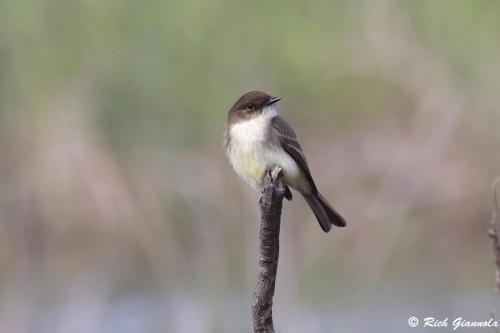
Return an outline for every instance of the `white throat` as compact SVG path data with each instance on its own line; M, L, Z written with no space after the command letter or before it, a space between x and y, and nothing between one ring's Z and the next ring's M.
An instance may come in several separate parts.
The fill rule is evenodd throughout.
M237 142L242 143L252 144L258 141L265 141L271 121L271 119L278 115L276 109L274 105L269 106L265 107L260 115L251 119L237 123L231 126L230 130L231 138Z

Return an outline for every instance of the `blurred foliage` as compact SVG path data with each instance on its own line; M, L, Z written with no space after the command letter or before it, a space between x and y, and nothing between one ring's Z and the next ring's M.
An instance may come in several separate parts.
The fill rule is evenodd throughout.
M0 86L2 111L29 110L34 113L43 113L49 100L68 84L85 78L91 81L99 123L117 145L126 146L142 140L172 147L200 140L221 130L221 120L233 100L244 91L255 88L266 89L287 97L290 105L297 105L293 112L307 108L309 112L323 112L339 98L347 102L332 110L339 113L374 112L383 106L384 100L373 100L369 97L386 84L368 73L353 79L353 62L362 57L371 62L369 53L357 54L365 41L363 22L364 7L377 6L368 3L347 1L313 2L286 1L241 3L233 1L150 1L143 3L132 1L26 1L20 2L4 0L0 4ZM481 79L474 64L495 60L499 52L496 33L500 24L499 2L492 0L478 3L467 1L418 1L398 3L395 8L405 16L423 43L450 65L450 69L461 83L473 86ZM349 105L367 100L352 111Z
M230 172L221 144L227 110L242 93L257 88L282 97L279 108L299 134L318 184L348 220L349 228L323 236L300 197L285 205L276 311L284 332L362 331L374 331L370 321L351 327L353 314L381 321L380 331L395 331L394 321L405 323L409 311L450 315L449 308L488 315L491 307L488 296L493 285L493 267L485 234L490 202L490 180L499 174L500 72L500 4L497 0L345 1L186 1L0 0L0 257L0 332L20 332L116 332L201 332L238 332L249 328L248 301L253 285L256 238L257 197Z

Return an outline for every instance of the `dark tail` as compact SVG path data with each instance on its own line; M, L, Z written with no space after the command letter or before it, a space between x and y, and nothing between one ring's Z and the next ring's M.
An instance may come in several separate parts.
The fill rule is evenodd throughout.
M324 232L328 232L332 229L332 224L341 227L346 227L346 222L334 209L318 191L315 195L308 196L304 195L305 199L314 213L320 225Z

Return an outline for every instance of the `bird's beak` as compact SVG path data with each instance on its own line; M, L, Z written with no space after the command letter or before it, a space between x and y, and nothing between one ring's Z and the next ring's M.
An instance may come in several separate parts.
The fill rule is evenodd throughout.
M278 97L271 97L267 103L266 102L266 106L268 106L274 104L282 99Z

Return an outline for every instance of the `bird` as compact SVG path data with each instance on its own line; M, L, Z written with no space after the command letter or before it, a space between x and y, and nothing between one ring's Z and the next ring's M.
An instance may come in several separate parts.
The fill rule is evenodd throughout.
M251 91L242 95L232 106L227 115L227 125L224 135L224 143L228 160L237 175L257 190L262 191L264 178L267 172L277 167L281 168L282 176L282 181L285 186L285 196L288 200L292 199L290 187L301 194L313 212L323 231L328 232L332 229L332 225L339 227L346 227L346 221L329 203L319 191L313 179L307 160L298 140L296 133L278 113L275 105L282 98L272 96L262 91Z

